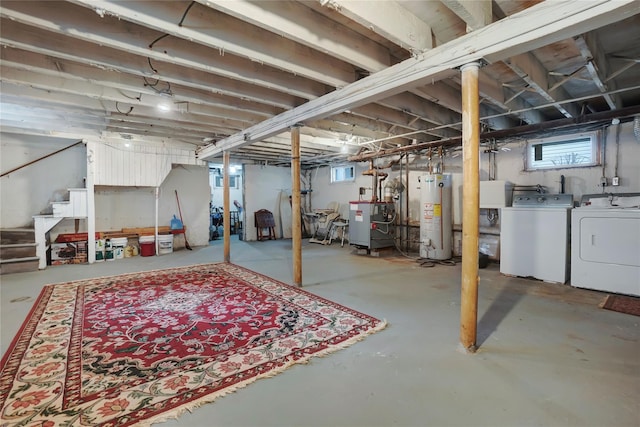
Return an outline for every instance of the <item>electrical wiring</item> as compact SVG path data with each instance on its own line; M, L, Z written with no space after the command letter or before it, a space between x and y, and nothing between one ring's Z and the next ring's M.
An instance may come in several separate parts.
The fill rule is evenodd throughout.
M178 26L182 27L183 25L183 23L187 15L190 10L194 5L197 2L195 1L191 1L191 2L184 12L180 21L178 24Z
M192 1L186 9L181 18L178 24L178 26L182 27L185 19L189 11L193 6L196 2ZM166 33L158 37L150 43L148 47L151 48L159 41L165 38L171 34Z
M172 94L171 86L170 82L163 82L166 83L167 87L166 89L157 89L156 87L160 82L159 78L155 83L149 83L149 82L145 76L143 76L143 79L145 83L144 85L145 87L149 87L157 93L161 95L167 95L171 96Z
M144 86L147 87L155 88L159 83L160 82L159 78L158 80L157 78L155 83L151 83L148 81L146 76L143 76L143 79L145 83Z
M131 97L124 93L122 90L118 89L117 90L120 94L126 98L134 100L141 101L142 95L142 94L136 97Z
M116 109L120 114L125 114L123 115L127 116L132 112L134 108L133 106L129 107L129 110L126 112L121 111L119 108L119 103L116 101L115 107Z
M151 59L150 57L147 57L148 62L149 66L153 72L157 74L158 72L152 64Z
M154 44L163 39L169 36L171 34L165 33L154 40L150 43L148 47L151 48L153 48Z

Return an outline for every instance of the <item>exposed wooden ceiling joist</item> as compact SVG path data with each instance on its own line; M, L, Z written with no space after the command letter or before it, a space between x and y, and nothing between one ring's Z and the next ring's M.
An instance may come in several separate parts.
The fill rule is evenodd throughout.
M326 93L329 89L326 85L300 76L290 72L283 73L276 69L270 70L259 63L247 58L234 55L226 55L224 50L201 45L196 46L188 40L176 37L165 37L149 49L149 44L166 33L148 28L143 25L136 27L124 20L108 16L101 17L93 10L73 5L73 10L51 7L51 2L44 1L10 2L5 1L0 9L0 16L43 29L64 34L90 42L94 45L105 46L121 51L129 52L154 61L163 61L236 79L249 83L260 85L307 99L311 99Z
M593 82L601 93L605 93L616 89L615 82L605 83L605 79L609 74L608 63L604 57L603 51L598 45L597 40L595 35L587 36L582 35L575 38L575 42L583 57L586 62L585 66ZM612 111L617 109L620 104L619 96L603 94L603 96Z
M540 62L530 52L510 57L505 62L523 81L547 102L563 101L571 97L566 93L562 87L557 87L552 96L549 89L552 85L548 72ZM569 104L556 104L558 109L564 116L569 118L579 115L579 110L576 106Z
M138 138L202 147L210 143L228 150L230 138L239 137L243 160L287 164L289 139L288 121L280 122L282 116L302 123L301 140L313 150L302 156L303 167L344 160L346 151L366 142L383 149L459 138L461 109L458 64L475 59L487 61L480 74L482 131L508 130L523 123L544 124L563 115L619 109L640 104L634 71L640 54L640 3L601 0L567 3L532 0L436 1L342 1L274 0L268 1L169 0L161 2L130 0L59 0L37 1L3 0L0 10L1 82L0 115L1 131L69 137ZM571 15L590 9L589 25ZM160 103L174 107L174 111L160 112ZM491 17L496 23L480 29ZM516 69L507 67L503 61L510 61ZM258 152L262 143L268 151Z
M476 30L485 26L492 22L492 13L491 0L477 0L473 1L455 0L441 0L445 5L457 15L464 20L467 25L468 31Z
M378 70L388 67L391 63L389 52L377 43L345 27L339 26L328 18L315 12L302 3L288 2L284 8L281 3L270 1L253 2L245 0L226 1L198 0L202 4L223 12L243 21L247 22L294 41L330 55L343 61L351 63L365 70Z
M112 2L103 0L72 0L76 3L95 10L101 14L107 14L146 26L160 32L216 49L222 53L227 52L259 63L263 63L291 73L313 79L338 88L354 79L354 70L352 65L311 49L254 26L249 30L237 19L225 14L197 5L190 9L183 25L179 25L180 18L189 6L189 2L155 2L153 8L146 7L145 2L131 1ZM295 60L291 56L303 55L305 61Z
M319 0L323 6L333 9L363 26L371 29L375 32L403 47L415 52L420 52L433 46L430 26L393 0L387 0L378 4L374 7L368 2L363 2L340 0Z
M599 27L637 13L637 5L629 0L617 2L562 3L548 2L539 4L511 17L506 18L446 44L435 48L415 58L411 58L329 94L247 129L220 142L217 147L204 149L200 154L204 159L230 149L264 139L297 123L310 119L319 118L392 95L416 86L418 82L428 79L439 80L448 70L476 60L498 61ZM549 16L559 17L552 22L548 21Z

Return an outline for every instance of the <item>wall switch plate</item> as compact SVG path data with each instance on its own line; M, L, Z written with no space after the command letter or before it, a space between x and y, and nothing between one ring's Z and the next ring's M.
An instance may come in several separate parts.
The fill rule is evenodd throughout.
M614 186L618 186L620 185L619 181L619 177L616 176L612 178L611 185Z
M603 177L600 178L600 184L602 187L607 186L607 178L603 176Z

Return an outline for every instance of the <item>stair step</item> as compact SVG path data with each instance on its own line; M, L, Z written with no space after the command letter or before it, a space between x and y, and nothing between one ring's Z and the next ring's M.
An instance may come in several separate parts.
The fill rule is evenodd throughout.
M0 244L4 245L8 244L35 243L35 230L26 228L14 228L10 229L0 229Z
M0 260L5 259L10 259L30 257L35 257L37 244L35 242L33 243L4 244L0 244Z
M23 258L18 258L6 260L0 260L0 274L6 274L23 272L34 271L38 271L39 261L39 257L25 257Z

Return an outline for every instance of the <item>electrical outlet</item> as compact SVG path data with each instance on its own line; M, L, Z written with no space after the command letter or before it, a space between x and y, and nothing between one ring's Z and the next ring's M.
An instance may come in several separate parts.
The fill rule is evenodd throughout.
M600 186L604 187L607 186L607 178L603 176L603 177L600 178Z
M616 176L612 178L611 185L614 186L619 186L620 184L619 179L620 178Z

